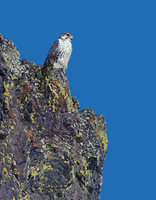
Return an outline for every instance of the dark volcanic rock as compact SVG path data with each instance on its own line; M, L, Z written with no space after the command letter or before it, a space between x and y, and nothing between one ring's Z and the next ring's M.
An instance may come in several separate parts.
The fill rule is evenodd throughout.
M20 54L12 42L0 35L0 199L9 200L54 200L98 200L102 181L102 172L107 146L107 139L105 131L105 123L102 115L96 115L92 109L78 111L80 107L76 97L71 97L66 76L62 70L52 70L51 66L42 67L41 65L36 66L34 63L25 59L20 62Z

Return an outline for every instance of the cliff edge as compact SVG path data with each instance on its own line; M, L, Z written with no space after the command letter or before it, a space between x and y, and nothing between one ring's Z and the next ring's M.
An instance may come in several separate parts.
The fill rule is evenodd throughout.
M12 42L0 35L0 199L7 200L98 200L102 183L102 171L107 148L107 137L105 131L105 123L103 115L96 115L92 109L79 110L80 107L76 97L71 97L68 85L67 77L61 69L57 69L52 70L50 66L43 67L42 65L37 65L25 59L20 62L20 55L17 49Z

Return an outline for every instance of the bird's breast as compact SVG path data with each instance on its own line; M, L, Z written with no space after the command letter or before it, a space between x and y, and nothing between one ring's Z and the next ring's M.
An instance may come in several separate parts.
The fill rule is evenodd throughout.
M68 40L62 41L62 40L58 43L60 44L60 48L62 52L62 53L67 54L71 53L72 49L72 45L70 40Z

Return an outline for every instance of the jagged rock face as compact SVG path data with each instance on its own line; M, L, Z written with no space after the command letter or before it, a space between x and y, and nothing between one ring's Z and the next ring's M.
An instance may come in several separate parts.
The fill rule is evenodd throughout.
M0 199L9 200L29 199L34 200L98 200L102 181L102 170L107 147L107 139L105 131L105 123L102 115L96 115L92 109L88 109L79 111L79 104L76 98L72 98L69 90L67 77L61 69L57 70L53 70L51 66L42 67L41 65L36 66L34 63L25 59L20 62L20 54L12 42L0 35Z

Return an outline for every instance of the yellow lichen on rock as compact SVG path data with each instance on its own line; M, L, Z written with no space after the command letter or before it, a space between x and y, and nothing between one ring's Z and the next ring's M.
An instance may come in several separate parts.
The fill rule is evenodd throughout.
M107 151L107 147L108 143L107 135L106 135L105 131L100 131L100 133L99 134L102 140L102 144L103 142L105 153Z

